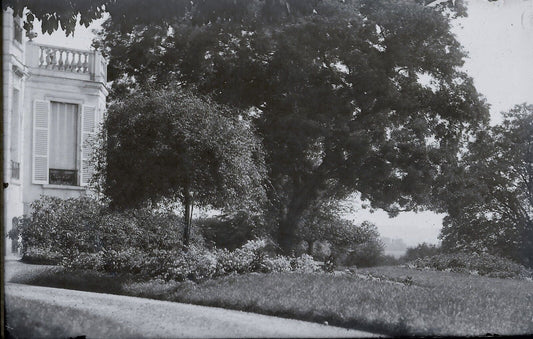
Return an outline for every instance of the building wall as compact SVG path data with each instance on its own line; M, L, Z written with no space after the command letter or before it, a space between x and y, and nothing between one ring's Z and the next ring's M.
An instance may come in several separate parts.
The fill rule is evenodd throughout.
M20 18L13 18L12 11L9 9L3 12L2 43L3 63L2 67L3 77L3 154L4 158L3 165L3 183L8 185L3 191L4 213L3 221L5 234L11 229L13 218L23 214L23 198L21 177L17 179L12 177L12 161L18 162L22 156L22 139L24 135L22 126L23 122L22 110L25 86L25 69L24 60L25 44L19 42L14 39L15 21L17 21L20 27L21 22ZM18 153L18 157L14 158L12 156L13 141L19 141ZM17 123L19 126L19 133L15 140L12 140L12 133ZM8 253L11 248L11 242L6 238L4 233L4 239L6 239L5 248ZM18 109L19 117L18 121L13 121L13 110ZM14 101L13 92L15 88L18 92L18 100Z
M76 197L89 193L86 186L73 186L42 184L33 184L32 179L33 126L34 104L35 100L54 101L77 104L80 108L85 105L96 107L96 119L98 124L102 120L107 95L106 82L106 62L101 55L95 52L75 50L62 47L39 45L26 40L24 31L22 31L22 43L14 40L15 26L12 10L3 11L3 63L2 67L3 77L3 150L4 157L3 182L9 185L3 190L4 208L4 217L3 221L5 234L11 229L13 218L31 213L30 204L42 195L47 195L65 198ZM81 69L72 63L71 67L63 67L69 55L84 56L81 60L85 60L85 68ZM52 53L56 56L55 65L46 65L46 55ZM13 162L18 163L20 168L18 178L13 178ZM12 246L11 241L4 236L8 253ZM18 108L18 115L12 112Z
M100 121L105 104L106 93L100 86L93 86L92 81L77 80L51 76L35 75L28 80L26 86L26 96L24 102L24 110L25 114L24 123L24 130L28 132L24 140L24 163L23 200L25 204L25 214L29 213L29 203L37 199L42 195L47 195L65 198L76 197L86 193L86 188L83 186L70 186L43 184L36 184L32 183L32 156L33 134L31 133L33 126L33 105L35 100L43 100L77 104L80 107L84 105L88 105L97 107L97 112L100 112L98 120Z

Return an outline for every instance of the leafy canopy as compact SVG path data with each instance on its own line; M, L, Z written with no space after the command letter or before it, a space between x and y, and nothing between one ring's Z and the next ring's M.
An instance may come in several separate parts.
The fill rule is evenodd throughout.
M228 21L239 22L252 18L268 22L274 22L311 13L316 5L320 0L148 0L46 0L6 0L2 2L3 11L8 7L14 9L14 15L21 17L25 14L24 29L32 30L34 19L42 21L42 34L46 32L50 34L55 31L61 26L67 36L73 34L77 23L87 26L94 20L102 17L105 11L117 22L120 22L121 28L125 33L137 24L150 24L155 22L165 24L173 22L177 19L188 18L194 25L202 25L217 21ZM455 9L459 13L465 12L461 1L449 0L444 2L435 0L415 0L419 3L428 4L435 3L440 7L445 6Z
M140 92L110 106L104 126L105 142L102 149L106 161L100 163L98 170L102 180L103 193L111 199L114 206L124 208L140 206L147 201L160 202L166 198L186 203L191 199L198 205L222 208L244 208L257 209L264 195L262 184L264 173L264 163L261 145L248 121L239 118L233 110L215 103L206 98L200 98L185 90L172 88L147 92Z
M140 24L145 25L154 23L167 24L176 20L186 18L196 25L202 25L217 21L241 21L251 17L255 17L261 20L272 22L285 18L311 12L317 0L196 0L83 0L55 0L51 1L35 0L5 0L3 4L3 9L12 8L15 14L21 17L25 14L24 28L31 30L34 20L38 18L42 23L42 34L46 32L50 34L55 31L61 26L67 35L73 34L77 23L87 26L94 20L101 18L106 11L116 22L120 22L121 29L125 32L129 31L133 26Z
M447 189L441 192L441 198L444 202L444 210L448 213L440 236L442 240L443 247L449 250L467 250L501 255L515 260L529 266L533 266L533 105L522 104L517 106L505 114L505 119L502 124L481 131L470 145L464 157L449 175Z

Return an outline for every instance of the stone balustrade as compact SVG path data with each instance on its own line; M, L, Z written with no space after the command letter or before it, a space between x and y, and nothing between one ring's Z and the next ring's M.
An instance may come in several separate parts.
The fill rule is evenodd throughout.
M27 66L48 71L59 72L57 76L67 73L73 76L87 77L88 80L105 82L107 77L107 63L100 53L94 51L73 49L33 43L29 42L26 51Z
M91 60L89 60L95 57L93 52L70 49L40 45L38 45L39 49L39 68L44 68L48 69L81 73L89 73L89 67Z

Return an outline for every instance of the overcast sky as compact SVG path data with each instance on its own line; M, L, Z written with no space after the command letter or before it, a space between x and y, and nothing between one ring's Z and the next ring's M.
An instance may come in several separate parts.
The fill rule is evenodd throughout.
M484 0L468 0L468 17L455 21L455 33L469 55L464 68L473 78L478 91L484 95L491 106L491 120L493 124L501 121L501 113L520 103L526 102L533 103L533 0L499 0L495 2ZM438 234L442 224L442 216L427 212L421 213L403 213L391 220L382 210L371 214L366 210L356 207L355 213L349 217L360 221L369 220L377 224L382 236L393 238L401 238L410 246L423 242L436 243ZM51 35L39 35L34 42L68 46L74 48L89 49L93 38L92 29L99 28L103 20L99 20L92 23L89 28L81 27L76 28L75 36L66 38L63 32L58 31ZM40 33L40 28L36 23L35 31Z

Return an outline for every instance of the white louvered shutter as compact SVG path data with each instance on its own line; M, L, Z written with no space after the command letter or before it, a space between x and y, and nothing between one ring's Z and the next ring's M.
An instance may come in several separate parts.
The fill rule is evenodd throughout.
M32 166L32 182L35 184L47 184L49 179L49 135L50 113L50 101L36 100L34 101L33 128Z
M96 132L97 115L96 114L96 107L92 106L82 106L81 131L81 157L80 155L81 162L80 185L85 186L88 184L93 174L93 168L91 161Z

